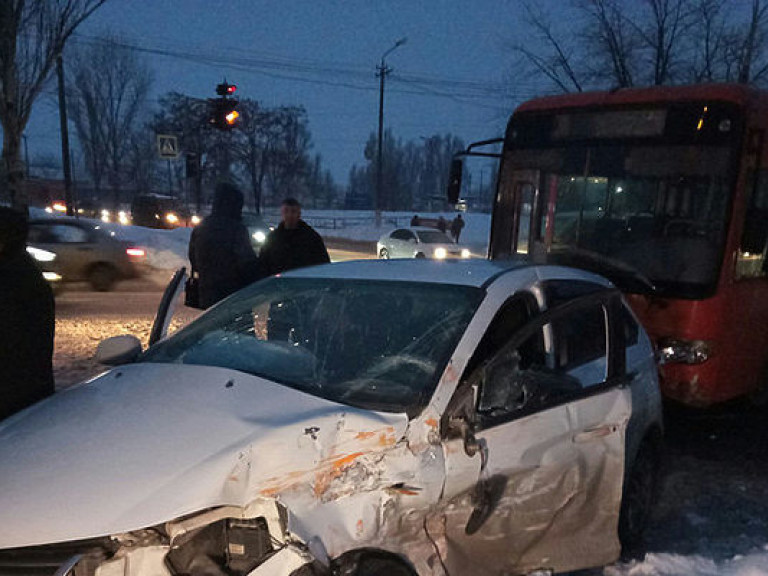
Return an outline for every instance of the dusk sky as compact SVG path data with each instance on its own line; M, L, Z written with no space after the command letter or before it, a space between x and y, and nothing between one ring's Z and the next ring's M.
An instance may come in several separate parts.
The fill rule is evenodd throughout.
M510 44L525 38L520 3L513 0L352 1L327 0L110 0L79 29L75 44L106 33L120 36L126 42L143 48L185 54L184 58L144 54L154 73L151 107L158 96L172 90L203 98L214 96L214 86L224 78L238 85L238 96L256 98L266 105L303 105L308 113L314 146L340 183L345 183L351 165L363 162L363 147L370 132L377 129L378 81L373 74L380 57L398 38L407 37L407 43L389 56L387 62L394 70L386 89L386 126L406 140L448 131L468 141L500 136L513 105L541 91L541 84L529 78L514 77ZM31 158L58 153L58 121L54 97L47 93L38 103L27 131Z

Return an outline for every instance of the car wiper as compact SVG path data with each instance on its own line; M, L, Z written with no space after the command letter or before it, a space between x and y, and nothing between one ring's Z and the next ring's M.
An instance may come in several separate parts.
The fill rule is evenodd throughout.
M653 293L657 291L655 284L640 270L623 261L607 256L598 252L572 246L558 246L547 253L547 261L551 259L561 263L588 270L605 276L622 290L636 292L639 286L642 292ZM625 280L633 281L634 286L627 285Z

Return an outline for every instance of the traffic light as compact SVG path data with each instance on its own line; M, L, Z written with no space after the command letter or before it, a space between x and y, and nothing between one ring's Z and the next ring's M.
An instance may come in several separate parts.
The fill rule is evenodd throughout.
M216 91L218 96L224 97L233 95L237 89L236 85L227 84L226 79L224 82L217 85Z
M215 127L220 130L227 131L232 129L239 124L240 114L237 109L238 101L230 97L237 89L235 85L228 84L226 80L222 83L217 85L216 91L220 98L209 99L209 122Z

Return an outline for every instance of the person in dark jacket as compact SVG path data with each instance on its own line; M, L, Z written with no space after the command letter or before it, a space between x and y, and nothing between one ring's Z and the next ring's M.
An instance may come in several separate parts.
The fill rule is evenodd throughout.
M214 197L211 215L207 217L192 231L189 247L189 258L192 269L199 277L199 301L201 308L207 308L258 279L262 276L258 259L251 245L247 229L242 220L243 194L231 184L223 183L218 185Z
M437 224L437 229L441 232L445 233L448 227L448 223L446 219L441 215L438 219Z
M0 420L54 393L54 383L52 363L55 323L55 304L52 290L26 249L28 226L25 215L9 208L0 207Z
M457 244L460 240L461 233L465 225L465 221L459 213L451 224L450 228L451 234Z
M301 218L301 206L295 198L288 198L283 201L281 208L281 214L282 220L276 229L269 234L260 253L260 259L265 271L271 275L298 268L331 262L321 236L305 222Z

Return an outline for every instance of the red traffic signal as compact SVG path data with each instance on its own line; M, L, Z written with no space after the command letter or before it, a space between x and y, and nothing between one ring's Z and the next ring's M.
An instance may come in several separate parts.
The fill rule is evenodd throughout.
M222 83L217 85L216 91L217 95L224 97L229 96L235 93L237 89L236 85L228 84L226 81Z

